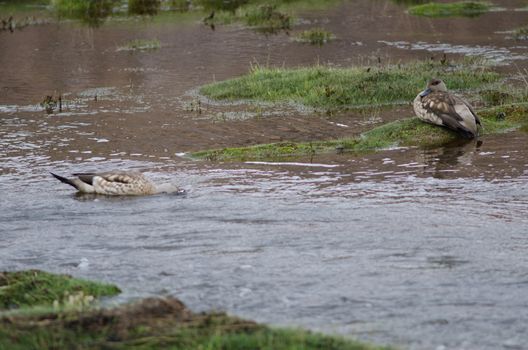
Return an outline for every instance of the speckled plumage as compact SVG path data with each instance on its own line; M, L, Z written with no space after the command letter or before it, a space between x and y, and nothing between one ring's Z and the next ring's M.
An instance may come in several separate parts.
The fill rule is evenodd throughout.
M157 186L148 179L142 174L138 172L110 171L111 172L93 173L74 173L74 178L69 179L52 173L53 176L62 182L70 185L76 188L80 193L86 193L123 196L130 195L149 195L164 192L177 192L178 188L169 184L165 184L161 186Z
M446 127L456 131L465 137L470 138L478 137L478 127L481 123L478 117L469 103L461 98L448 92L446 87L443 81L438 79L432 79L428 84L426 89L416 96L413 105L415 113L419 119L429 123Z

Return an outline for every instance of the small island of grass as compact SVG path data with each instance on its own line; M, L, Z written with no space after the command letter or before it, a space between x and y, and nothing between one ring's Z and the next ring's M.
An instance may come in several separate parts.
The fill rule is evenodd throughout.
M241 77L211 84L201 87L200 92L209 98L228 101L245 100L272 102L292 102L315 108L330 109L371 105L386 105L411 101L431 77L442 77L450 89L473 89L489 83L496 82L500 78L499 74L493 72L484 64L472 58L454 65L425 61L399 65L364 67L336 68L323 66L292 69L280 68L253 67L249 73Z
M220 24L242 23L249 27L268 32L290 29L293 23L293 16L279 10L277 5L273 4L260 3L256 3L250 3L239 7L234 10L230 11L223 10L212 12L209 18L204 19L204 23L209 25Z
M474 98L479 97L482 103L491 107L477 111L483 123L481 135L505 132L509 130L524 129L528 123L527 91L502 84L500 75L490 70L484 62L471 58L453 64L445 60L416 62L407 64L367 67L336 68L320 66L292 69L255 67L245 76L204 86L200 90L206 97L226 101L245 100L249 103L261 101L276 103L295 103L325 110L342 110L350 108L369 108L395 104L409 104L431 77L442 77L450 90L472 90ZM415 118L401 120L377 127L359 136L342 139L305 142L287 142L210 150L191 153L192 158L219 161L269 160L284 157L302 156L339 151L360 152L379 150L397 146L433 147L448 143L460 137L453 131L424 123Z
M432 2L425 4L421 4L409 7L408 11L410 15L430 17L444 17L457 16L472 17L480 15L489 11L491 7L488 3L484 2L466 1L461 2L445 3Z
M244 147L216 149L190 153L191 158L215 161L239 161L262 160L276 160L282 158L300 157L333 152L368 152L400 146L413 146L425 148L440 146L454 141L460 138L454 131L425 123L416 118L408 118L383 125L366 132L357 137L346 138L333 140L305 142L285 142ZM528 104L516 104L483 110L479 113L483 126L480 135L499 133L528 127Z

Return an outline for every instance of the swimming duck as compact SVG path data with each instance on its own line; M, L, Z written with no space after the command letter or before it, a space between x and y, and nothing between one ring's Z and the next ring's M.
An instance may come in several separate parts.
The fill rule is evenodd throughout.
M413 106L416 116L423 121L433 124L443 126L456 131L466 138L474 138L478 136L478 129L477 125L481 125L480 120L469 103L463 99L448 92L445 83L439 79L431 79L425 90L418 94L413 102Z
M72 186L77 189L80 193L86 193L108 195L119 195L123 196L130 195L149 195L163 193L182 192L177 187L169 183L156 185L142 174L137 172L111 171L110 172L94 173L75 173L71 179L51 173L55 178L62 182Z

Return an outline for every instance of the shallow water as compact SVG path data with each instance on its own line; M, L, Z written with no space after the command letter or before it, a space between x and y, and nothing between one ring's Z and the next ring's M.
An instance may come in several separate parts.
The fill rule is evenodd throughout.
M36 268L114 282L125 290L118 302L151 295L176 295L195 310L219 309L267 323L305 327L413 349L523 349L528 341L527 322L528 177L527 134L519 132L483 137L480 143L472 142L428 150L396 149L370 154L330 154L308 159L229 164L189 161L181 153L206 148L289 140L321 139L355 135L382 122L412 115L409 105L366 112L352 111L333 116L289 106L280 107L215 104L199 100L194 91L200 84L244 74L252 61L287 66L307 65L319 61L343 66L364 62L412 60L471 47L466 53L499 55L502 70L513 72L527 68L526 43L513 41L504 32L525 24L528 12L516 11L523 1L496 2L506 9L473 19L427 19L407 16L403 7L388 1L338 2L324 11L302 13L303 20L294 30L322 24L337 34L338 40L320 48L296 43L285 33L267 36L236 26L210 29L195 21L112 21L95 30L72 22L28 27L14 33L0 32L0 270ZM138 169L159 182L171 181L186 189L188 194L139 198L78 197L47 174L110 169L115 168ZM116 47L137 38L159 38L163 48L147 52L121 52ZM63 111L47 114L39 104L46 94L63 95Z

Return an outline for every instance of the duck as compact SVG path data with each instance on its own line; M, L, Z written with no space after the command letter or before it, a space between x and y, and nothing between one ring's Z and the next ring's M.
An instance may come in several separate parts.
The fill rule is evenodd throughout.
M113 196L132 196L149 195L165 193L183 192L177 187L170 183L156 185L141 173L132 171L109 171L97 173L74 173L72 178L64 177L51 172L51 175L63 183L67 184L77 189L79 193L88 194L97 194Z
M413 103L413 108L416 115L422 121L451 129L457 132L463 137L470 139L478 137L478 125L482 126L481 121L470 104L462 98L448 92L446 85L441 79L434 78L429 81L425 89L416 96Z

